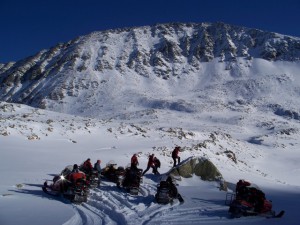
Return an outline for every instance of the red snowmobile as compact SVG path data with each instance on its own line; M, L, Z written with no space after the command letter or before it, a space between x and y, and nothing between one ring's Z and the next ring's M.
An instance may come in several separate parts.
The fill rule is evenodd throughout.
M89 191L88 187L88 183L85 178L85 176L82 172L78 172L83 174L79 176L83 177L77 179L72 182L69 180L69 176L73 176L71 174L70 168L73 166L68 166L62 171L60 175L58 175L53 178L53 183L49 185L46 180L42 189L45 193L46 193L53 196L62 196L67 199L75 203L87 202L87 199Z
M236 194L230 196L233 196L229 204L230 207L229 210L233 218L238 218L244 216L262 216L270 218L278 218L283 216L284 212L285 211L281 211L277 216L275 212L272 208L272 202L266 199L265 194L257 187L252 185L248 182L244 182L244 186L241 179L237 185Z

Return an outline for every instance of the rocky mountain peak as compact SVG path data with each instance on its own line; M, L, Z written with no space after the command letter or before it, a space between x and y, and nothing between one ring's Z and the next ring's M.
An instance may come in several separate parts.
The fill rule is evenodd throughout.
M39 107L50 107L45 98L63 103L63 99L67 96L76 97L82 94L81 90L94 90L107 81L104 77L111 73L129 76L154 77L165 80L190 74L201 74L203 64L214 60L225 65L225 70L231 70L237 63L238 59L243 59L246 64L255 58L271 61L300 61L300 39L275 33L221 23L169 23L150 26L127 28L102 31L79 37L66 43L59 44L47 50L43 50L35 55L14 63L0 65L0 100L23 103Z

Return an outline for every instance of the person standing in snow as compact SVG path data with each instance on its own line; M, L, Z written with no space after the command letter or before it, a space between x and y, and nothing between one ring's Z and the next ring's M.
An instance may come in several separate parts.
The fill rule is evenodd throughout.
M149 156L147 167L145 171L144 171L142 175L143 177L145 173L151 168L153 169L153 173L156 174L157 172L157 171L154 160L154 154L153 154Z
M139 165L137 154L134 154L131 159L131 169L133 169L138 170L137 166Z
M178 146L176 146L173 151L172 153L172 157L174 164L173 162L173 167L177 166L176 165L176 161L178 160L178 165L180 163L180 159L179 155L180 147Z

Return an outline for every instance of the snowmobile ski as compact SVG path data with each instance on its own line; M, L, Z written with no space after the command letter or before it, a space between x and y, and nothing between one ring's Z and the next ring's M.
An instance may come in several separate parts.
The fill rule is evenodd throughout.
M60 193L52 191L53 190L46 188L48 187L43 186L42 189L44 192L45 193L49 195L57 197L60 196Z
M285 213L285 211L283 210L281 211L276 215L272 218L281 218Z

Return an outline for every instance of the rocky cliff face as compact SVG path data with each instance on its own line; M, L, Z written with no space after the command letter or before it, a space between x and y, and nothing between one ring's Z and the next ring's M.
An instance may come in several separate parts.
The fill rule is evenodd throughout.
M70 97L87 96L95 95L96 91L99 97L106 92L106 88L100 88L107 82L109 74L116 74L127 77L136 76L166 80L191 74L202 74L202 64L214 60L225 65L225 70L231 70L233 66L238 64L238 59L243 59L246 64L255 58L259 58L269 61L300 61L300 39L260 30L234 26L222 23L211 23L193 24L173 23L125 29L108 30L101 32L96 32L83 36L64 44L60 44L48 50L44 50L35 55L14 63L0 64L0 100L4 101L24 103L32 106L44 108L51 108L50 100L58 102L63 105L66 96ZM60 111L59 106L53 109Z

